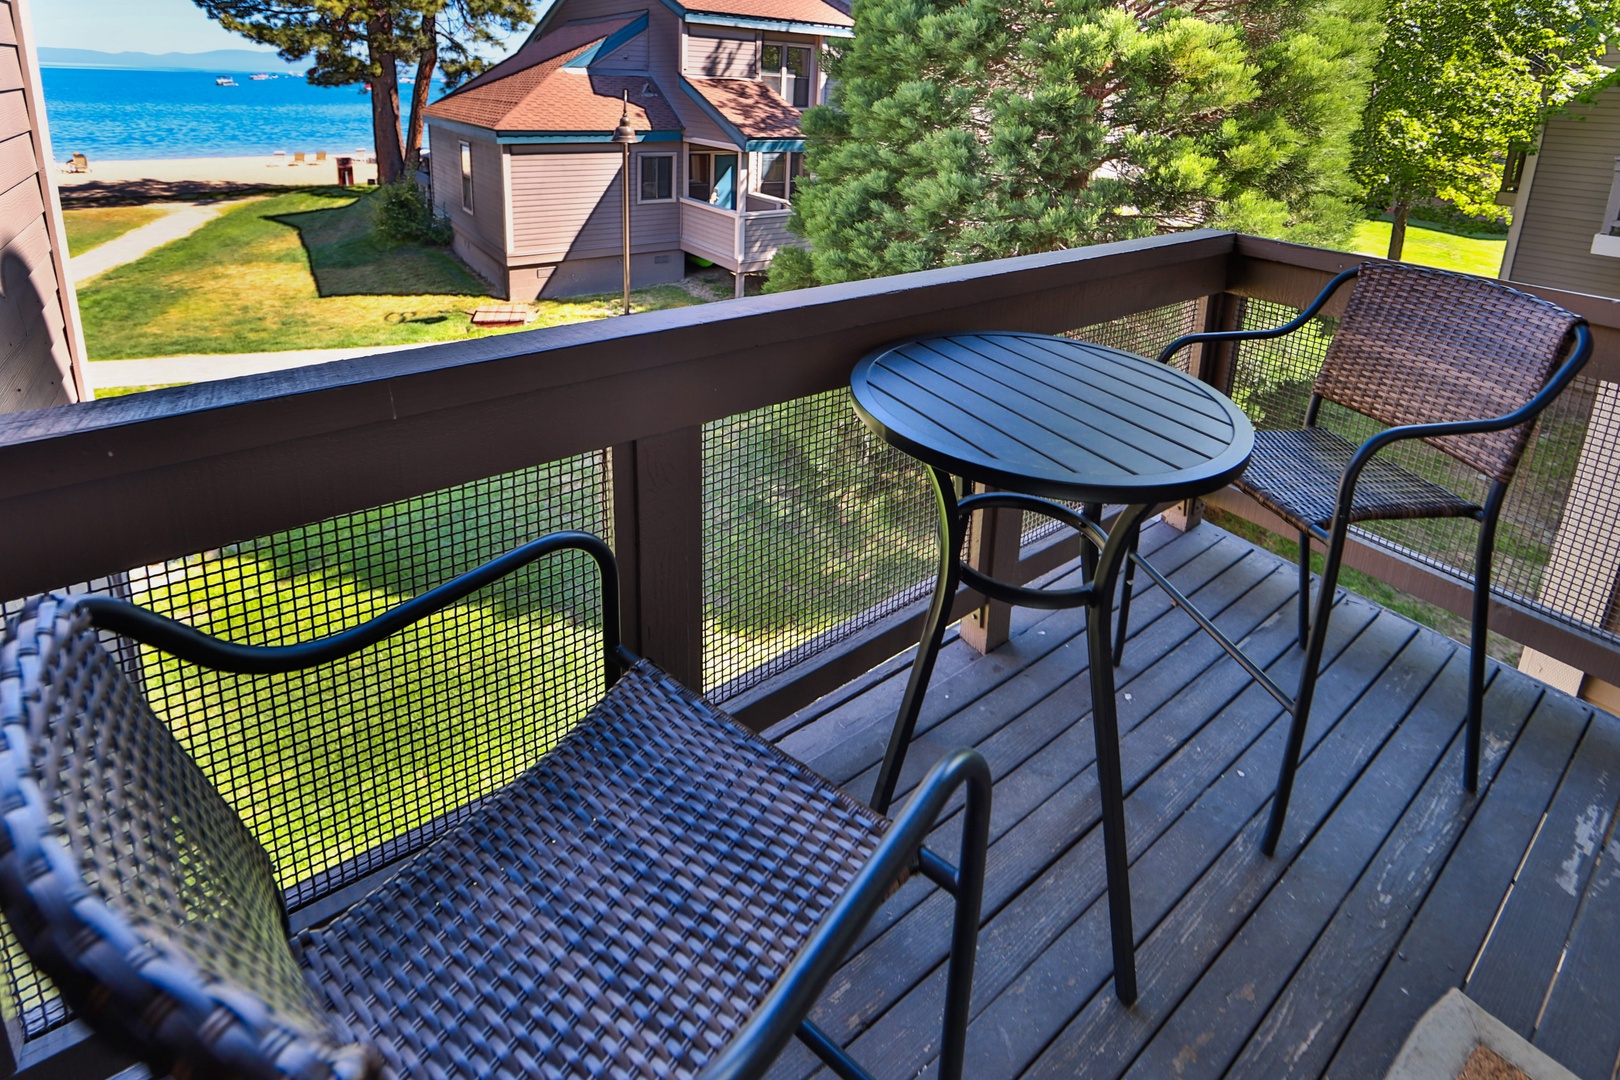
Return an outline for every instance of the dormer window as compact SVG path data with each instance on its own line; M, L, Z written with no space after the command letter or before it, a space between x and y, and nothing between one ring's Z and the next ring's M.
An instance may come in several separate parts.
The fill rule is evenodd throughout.
M810 105L811 83L811 51L809 47L767 42L762 45L760 78L775 88L785 101L797 108L805 108Z

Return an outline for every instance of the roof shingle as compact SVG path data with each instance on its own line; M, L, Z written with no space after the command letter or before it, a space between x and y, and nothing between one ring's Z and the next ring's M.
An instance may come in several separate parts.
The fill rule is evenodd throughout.
M680 0L687 11L729 15L747 16L852 28L853 22L847 5L836 0Z
M555 132L581 132L612 131L622 114L621 95L628 91L630 123L636 131L679 130L684 127L659 85L646 75L600 74L564 66L631 21L623 19L562 27L525 46L503 63L427 108L425 115L498 131Z
M749 139L802 139L802 133L799 122L800 112L789 104L767 83L753 80L701 78L688 80L688 84Z

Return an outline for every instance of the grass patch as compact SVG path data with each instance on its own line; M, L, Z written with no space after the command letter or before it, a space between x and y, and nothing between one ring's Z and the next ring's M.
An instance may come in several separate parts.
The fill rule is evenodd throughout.
M166 215L166 208L153 206L132 206L128 207L104 207L63 210L63 216L66 232L66 242L70 255L80 255Z
M118 387L97 388L95 392L95 400L101 400L178 386L191 385L187 383L165 383L160 384Z
M372 232L373 197L342 188L309 188L255 200L228 211L188 236L98 277L81 288L79 297L88 351L95 360L443 342L509 331L472 328L469 312L490 300L487 287L444 249L382 240ZM586 321L612 314L615 297L599 296L535 303L538 318L531 328ZM672 285L634 291L631 305L639 311L684 306L718 298Z
M1386 608L1467 645L1470 637L1470 621L1348 566L1341 566L1339 585ZM1298 559L1298 544L1247 520L1211 507L1206 507L1205 519L1210 523L1295 563ZM1523 646L1493 631L1487 631L1487 654L1508 666L1517 666ZM1312 552L1312 571L1320 576L1326 559L1321 552ZM1295 618L1290 605L1288 619Z
M1500 272L1506 237L1468 236L1411 222L1408 228L1402 254L1403 261L1425 266L1494 278ZM1392 226L1389 221L1364 221L1357 225L1348 251L1382 257L1387 253Z

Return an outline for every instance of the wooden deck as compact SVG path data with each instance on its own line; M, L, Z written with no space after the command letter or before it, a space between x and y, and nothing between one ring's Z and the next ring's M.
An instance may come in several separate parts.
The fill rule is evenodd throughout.
M904 793L944 749L971 743L986 753L996 778L992 843L968 1048L968 1077L1381 1077L1418 1017L1454 986L1584 1078L1612 1080L1620 1052L1620 844L1612 829L1620 788L1620 722L1517 672L1491 665L1480 798L1467 798L1460 783L1467 650L1353 594L1340 597L1287 830L1275 859L1258 853L1284 733L1280 710L1156 589L1139 587L1119 697L1141 1000L1128 1010L1113 997L1082 612L1018 612L1013 641L983 658L956 640L943 651L901 787ZM949 905L929 884L913 881L890 902L820 1004L815 1018L881 1079L929 1074L934 1066ZM1143 541L1155 562L1286 686L1296 675L1293 568L1210 525L1183 536L1159 524ZM772 729L778 744L865 799L907 673L902 656ZM795 1045L772 1075L809 1076L815 1059ZM951 855L953 824L941 830L939 850Z

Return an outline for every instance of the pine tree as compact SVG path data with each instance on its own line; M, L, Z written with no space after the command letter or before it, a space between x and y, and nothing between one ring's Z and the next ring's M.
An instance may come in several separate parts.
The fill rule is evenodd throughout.
M1358 195L1349 176L1349 140L1359 117L1372 20L1363 0L855 0L855 37L828 58L836 83L831 104L805 112L806 169L814 177L795 194L794 228L812 247L778 254L771 286L790 288L1047 251L1213 225L1308 242L1331 241L1349 232Z

